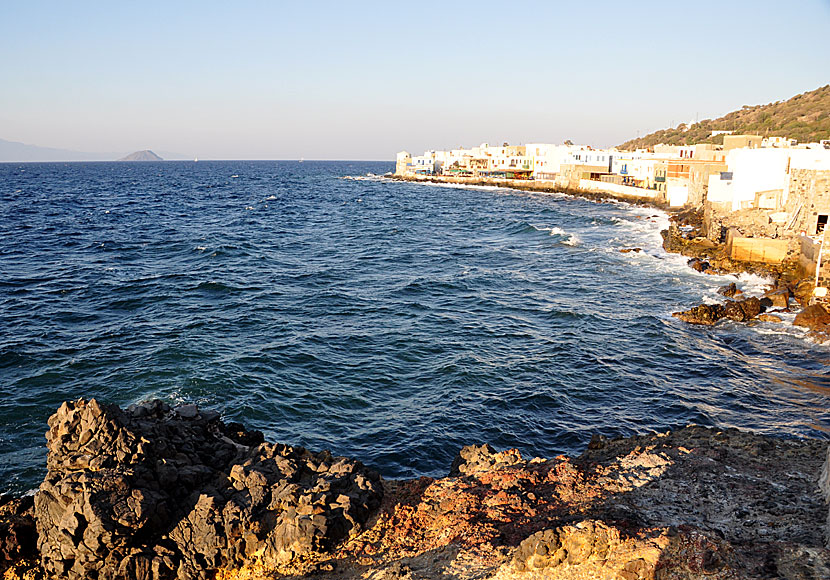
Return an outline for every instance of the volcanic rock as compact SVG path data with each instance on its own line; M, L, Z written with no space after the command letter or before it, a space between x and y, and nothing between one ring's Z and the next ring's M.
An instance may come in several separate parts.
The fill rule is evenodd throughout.
M47 475L35 497L35 511L42 568L51 576L71 579L96 578L100 580L120 578L166 579L171 578L210 578L219 568L238 567L253 559L272 568L315 550L327 550L362 527L383 496L379 475L355 461L290 446L261 443L261 437L234 426L230 430L212 413L200 413L196 407L184 406L174 410L158 400L124 410L92 400L63 404L49 420Z
M695 270L699 272L704 272L710 268L710 264L706 261L699 258L693 258L688 261L688 266Z
M742 294L742 291L738 289L734 282L724 286L718 289L717 293L722 295L728 298L731 298L739 294Z
M758 316L758 320L765 322L782 323L782 318L776 315L772 314L763 313Z
M709 325L713 325L719 320L725 316L725 309L723 305L717 304L702 304L686 311L673 313L672 316L691 324Z
M755 297L751 297L746 299L737 301L727 301L724 305L724 317L737 322L746 322L758 316L764 309L759 298Z
M805 327L811 330L824 330L830 322L830 313L821 304L815 304L806 307L796 315L792 325Z
M830 455L826 441L766 437L745 432L691 426L672 432L613 439L596 436L582 456L526 459L516 450L498 451L486 444L461 449L449 477L385 482L357 462L291 447L256 441L261 438L237 424L230 429L212 413L189 409L181 413L157 401L122 410L93 401L64 404L50 420L48 474L34 501L44 571L48 578L207 578L261 580L312 575L318 580L410 580L429 578L497 580L583 579L672 580L767 578L830 578L830 516ZM15 575L17 567L6 578L42 578L37 575ZM25 503L12 511L26 516Z
M811 300L815 285L812 279L805 279L795 283L793 290L793 295L796 300L801 306L806 308Z
M480 472L490 471L516 464L522 461L521 455L515 449L497 453L488 443L483 445L471 445L463 447L452 463L449 476L454 477L466 475L473 475Z
M778 287L764 294L764 298L769 300L772 307L786 309L789 307L789 301L792 294L788 288L784 287Z

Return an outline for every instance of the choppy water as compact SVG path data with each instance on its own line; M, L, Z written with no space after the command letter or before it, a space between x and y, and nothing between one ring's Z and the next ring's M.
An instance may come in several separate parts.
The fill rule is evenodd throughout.
M267 438L358 457L390 477L444 474L460 445L483 441L541 456L580 451L594 432L621 436L695 423L746 428L772 435L828 437L830 410L829 348L808 343L799 331L727 323L713 329L688 326L670 317L670 313L716 297L715 289L731 279L701 275L687 268L683 258L663 253L658 232L668 224L663 214L622 204L599 204L557 195L529 194L496 189L429 186L378 179L342 179L392 170L390 163L288 162L167 162L142 164L0 164L0 490L33 488L44 474L46 419L63 400L86 396L124 405L157 396L172 402L195 401L265 432ZM759 291L763 281L747 276L738 285ZM641 246L645 252L621 254L619 248Z

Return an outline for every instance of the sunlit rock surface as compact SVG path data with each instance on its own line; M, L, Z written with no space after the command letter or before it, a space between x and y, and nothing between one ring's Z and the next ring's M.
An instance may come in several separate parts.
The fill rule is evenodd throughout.
M830 552L827 548L830 465L826 441L782 440L742 432L690 426L670 433L611 440L596 434L582 456L526 459L516 450L498 451L485 444L462 448L447 477L385 482L358 462L262 441L261 434L219 420L217 414L188 405L173 409L157 401L123 410L91 401L66 402L49 421L49 472L34 500L39 553L12 548L5 564L8 578L216 578L224 579L291 578L310 576L327 579L556 579L830 578ZM23 503L12 510L18 530L33 529L31 509Z

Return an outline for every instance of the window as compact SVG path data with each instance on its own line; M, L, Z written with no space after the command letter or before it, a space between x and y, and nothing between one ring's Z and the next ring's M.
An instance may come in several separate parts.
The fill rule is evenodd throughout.
M816 229L816 234L820 234L824 232L828 221L828 215L818 215Z

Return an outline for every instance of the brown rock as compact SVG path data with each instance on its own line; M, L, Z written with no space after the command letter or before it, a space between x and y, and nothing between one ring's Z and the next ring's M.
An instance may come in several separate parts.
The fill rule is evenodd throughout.
M619 249L620 253L629 253L633 252L637 253L642 252L642 248L636 247L634 248L627 248Z
M717 304L703 304L686 311L673 313L672 316L691 324L708 325L713 325L719 320L725 316L725 310L723 305Z
M687 263L691 268L699 272L704 272L710 268L710 264L706 261L699 258L692 258Z
M813 279L805 279L797 283L793 289L793 296L803 308L808 306L815 287Z
M758 318L760 321L765 322L782 323L782 318L773 314L768 314L764 313L759 315Z
M751 297L743 300L733 301L727 301L724 305L724 317L737 322L746 322L758 316L764 309L760 299L756 297Z
M737 295L742 294L742 291L738 289L734 282L718 289L717 293L722 295L728 298L731 298Z
M772 307L787 309L789 306L789 300L791 296L791 293L789 289L785 287L780 287L766 293L763 297L770 301Z
M796 315L793 325L798 326L805 327L811 330L823 330L830 322L830 313L821 305L815 304L806 307Z

